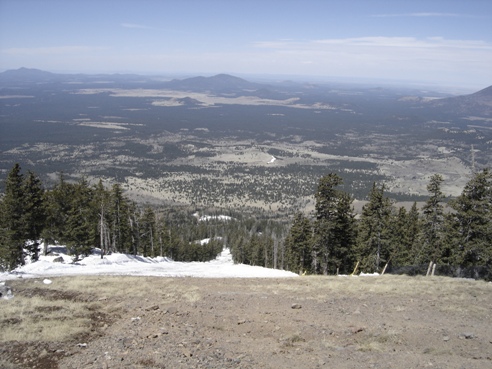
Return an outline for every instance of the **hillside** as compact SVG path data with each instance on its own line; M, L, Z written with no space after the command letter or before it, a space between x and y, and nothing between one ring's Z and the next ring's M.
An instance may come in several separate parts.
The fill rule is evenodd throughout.
M490 86L472 94L446 98L432 101L431 105L441 109L445 109L449 112L451 111L457 114L468 114L474 116L492 117L492 86Z
M332 368L353 369L363 367L383 368L436 368L459 369L463 368L488 369L491 363L490 344L492 337L489 312L492 301L491 285L484 282L446 278L376 277L359 278L345 277L307 277L280 279L225 279L88 276L53 278L48 285L37 279L19 279L12 284L16 294L12 300L0 300L0 320L2 327L0 342L0 367L5 368L19 368L62 369L88 367L99 368L206 368L267 369Z

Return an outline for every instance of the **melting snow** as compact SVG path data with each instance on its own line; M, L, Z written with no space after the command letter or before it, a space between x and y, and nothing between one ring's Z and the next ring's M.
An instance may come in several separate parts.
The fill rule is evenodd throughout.
M43 278L59 276L84 275L123 275L146 276L179 277L224 278L271 278L294 277L299 275L286 271L233 263L231 254L229 249L224 249L216 259L209 262L176 262L164 257L154 258L115 253L104 256L101 260L100 253L97 252L73 264L71 257L67 255L62 247L53 247L52 250L55 255L43 256L37 262L31 262L8 273L0 273L0 280L9 280L19 278ZM63 262L53 262L54 258L63 257Z

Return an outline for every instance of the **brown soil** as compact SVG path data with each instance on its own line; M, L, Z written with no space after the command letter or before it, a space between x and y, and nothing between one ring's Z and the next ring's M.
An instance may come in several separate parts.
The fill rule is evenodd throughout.
M92 289L90 293L56 289L63 281L55 279L52 286L33 285L33 281L11 281L15 295L26 294L44 295L48 299L84 299L94 307L94 301L100 302L101 308L88 312L92 322L86 333L57 342L6 342L0 338L0 367L13 368L284 368L492 368L492 284L478 281L452 280L448 278L385 277L337 278L305 277L285 279L248 279L150 278L126 277L118 284L118 277L106 277L78 281ZM105 278L109 278L120 287L112 293L108 288L101 292L96 286L105 284ZM140 283L143 295L133 293ZM16 322L2 321L0 325L5 326Z

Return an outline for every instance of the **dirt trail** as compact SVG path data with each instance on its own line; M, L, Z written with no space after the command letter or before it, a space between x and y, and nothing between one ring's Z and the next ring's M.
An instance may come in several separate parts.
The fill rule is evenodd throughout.
M153 278L145 296L124 295L124 287L113 298L95 293L92 297L104 306L93 312L91 333L63 342L36 343L32 358L26 361L27 353L9 354L16 347L22 348L21 343L0 343L0 352L15 367L43 367L43 358L50 359L51 368L178 368L441 368L492 368L492 283L444 279L389 277L333 278L304 277L278 280L266 279L213 279L179 278L174 280ZM16 282L17 293L21 293L26 284Z

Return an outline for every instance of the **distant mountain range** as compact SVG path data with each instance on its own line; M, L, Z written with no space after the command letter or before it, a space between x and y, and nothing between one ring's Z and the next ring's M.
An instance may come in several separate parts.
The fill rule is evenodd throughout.
M36 69L21 68L14 70L10 70L0 73L0 87L10 87L22 85L50 83L83 83L87 84L104 82L117 84L143 82L151 84L150 88L155 88L199 92L207 92L217 94L236 96L243 95L253 95L265 98L286 98L282 94L286 92L292 92L296 89L305 91L314 88L311 84L308 89L304 83L279 83L274 86L266 84L256 83L227 74L220 74L209 77L200 76L183 79L175 79L168 81L162 81L161 77L130 74L58 74ZM408 99L420 106L445 110L453 114L473 114L478 113L483 116L492 116L492 85L473 94L435 99L430 101L423 98ZM373 89L376 93L379 89Z
M129 74L60 74L43 71L38 69L22 68L14 70L10 70L0 73L0 82L4 87L12 85L38 83L47 83L94 82L102 80L109 82L153 81L154 83L158 83L160 88L167 88L175 90L180 90L201 92L208 91L219 93L231 93L239 91L251 91L268 88L268 85L250 82L240 78L226 74L220 74L209 77L205 77L201 76L183 79L174 79L170 81L161 81L158 77Z
M5 85L27 84L36 83L58 83L81 82L86 82L95 81L103 79L115 82L125 80L123 81L145 80L150 78L134 74L63 74L53 73L37 69L23 67L15 70L10 70L0 73L0 84Z

